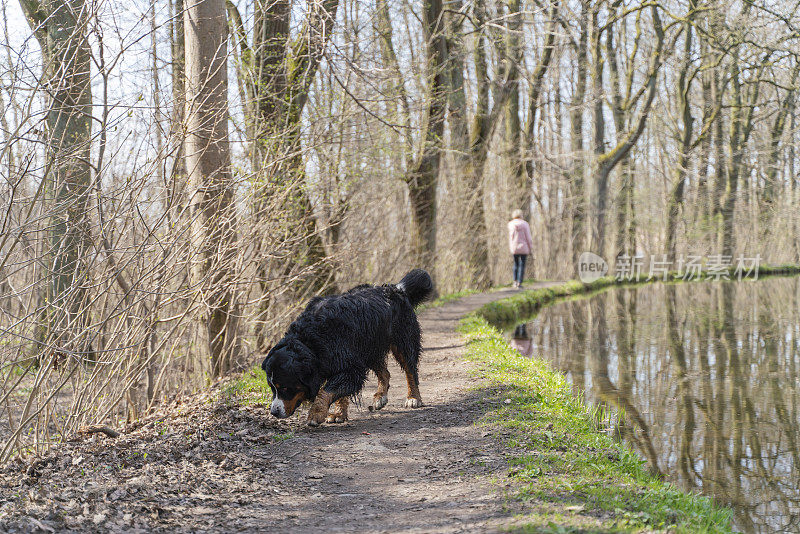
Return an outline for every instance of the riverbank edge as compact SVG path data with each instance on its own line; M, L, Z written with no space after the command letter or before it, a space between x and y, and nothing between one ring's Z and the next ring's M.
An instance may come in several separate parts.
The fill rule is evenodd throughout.
M586 283L576 280L570 280L558 285L524 291L507 298L489 303L469 315L478 314L492 324L517 324L520 320L533 316L543 307L565 298L583 296L615 286L628 286L659 282L666 283L690 283L713 280L714 278L704 277L686 280L681 273L670 271L666 276L659 278L651 278L645 275L621 279L610 277L602 277L592 282ZM788 276L800 274L800 265L792 264L781 264L783 265L760 266L757 276L750 274L742 274L742 280L755 280L772 276ZM732 280L737 280L734 268L727 270L727 276Z
M543 359L522 357L492 324L511 324L534 315L544 307L566 298L584 296L610 287L656 282L675 283L688 282L672 271L664 278L655 280L644 276L626 280L605 277L589 283L572 280L558 285L521 292L511 297L486 304L460 320L458 331L466 340L466 358L476 364L476 373L483 381L483 387L503 397L502 403L496 402L479 424L501 427L504 444L514 454L509 461L509 475L519 486L512 498L535 504L513 529L517 532L605 532L653 530L676 532L733 532L730 510L713 503L711 498L682 490L652 474L643 459L628 446L614 440L603 420L604 414L574 394L564 375ZM761 266L757 277L800 274L799 265Z

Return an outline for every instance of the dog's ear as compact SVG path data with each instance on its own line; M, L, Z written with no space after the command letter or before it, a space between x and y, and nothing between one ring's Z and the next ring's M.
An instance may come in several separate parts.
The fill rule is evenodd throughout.
M312 365L310 361L306 360L300 362L300 368L297 377L309 391L310 399L314 399L318 393L322 385L323 380L322 380L316 367Z
M294 347L297 356L295 360L295 372L298 379L309 391L310 397L312 400L317 394L322 385L323 379L320 374L319 368L317 364L316 358L309 348L298 342L296 347Z
M273 358L273 355L276 347L273 347L267 354L261 365L262 370L267 374L268 374L268 369L270 360Z
M269 366L269 362L277 350L286 347L287 343L285 339L281 339L280 341L269 350L265 358L262 363L261 368L266 373Z

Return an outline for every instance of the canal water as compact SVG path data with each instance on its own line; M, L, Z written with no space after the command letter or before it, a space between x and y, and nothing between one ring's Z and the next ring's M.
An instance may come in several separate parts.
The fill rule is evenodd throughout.
M560 302L543 309L536 317L516 325L504 325L510 343L525 355L547 359L567 375L576 393L583 392L588 402L608 408L617 436L638 451L654 471L683 488L712 496L716 501L733 509L735 527L744 532L800 532L800 278L773 277L756 281L660 284L615 288L588 297Z

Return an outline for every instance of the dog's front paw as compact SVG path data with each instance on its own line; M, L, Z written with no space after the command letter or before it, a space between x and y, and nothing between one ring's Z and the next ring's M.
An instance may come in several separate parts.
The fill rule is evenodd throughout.
M369 411L379 410L386 406L388 402L388 395L377 395L377 393L374 397L373 403L368 407Z
M422 400L419 398L408 398L405 402L405 407L408 408L418 408L423 406Z
M323 390L321 390L317 395L309 411L307 423L310 427L315 427L325 422L333 399L333 395Z
M307 422L308 426L312 427L316 427L326 421L327 417L327 412L319 413L319 411L315 411L312 406L312 410L309 413Z
M342 423L346 422L349 418L345 415L337 414L329 414L326 419L327 424L328 423Z

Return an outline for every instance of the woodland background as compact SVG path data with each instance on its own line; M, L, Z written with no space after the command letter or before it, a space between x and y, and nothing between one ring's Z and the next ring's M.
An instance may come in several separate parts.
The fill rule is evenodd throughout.
M159 403L255 362L310 297L364 283L396 282L412 266L431 270L440 294L511 281L505 224L512 209L522 208L531 224L536 246L528 272L538 278L574 277L577 256L589 249L611 260L619 255L759 255L768 263L799 262L796 98L800 68L797 2L738 1L342 0L2 0L3 39L0 48L0 403L0 461L44 448L88 423L132 420Z

